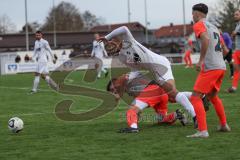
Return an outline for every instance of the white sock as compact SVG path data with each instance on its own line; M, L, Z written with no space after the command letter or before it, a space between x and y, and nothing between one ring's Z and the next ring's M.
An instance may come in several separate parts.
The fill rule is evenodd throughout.
M132 128L136 128L134 129L138 128L138 127L136 123L132 123L130 127Z
M102 72L106 73L108 71L104 68L102 68Z
M98 73L97 77L100 78L101 76L101 69Z
M192 92L186 92L188 91L184 92L180 92L183 94L184 94L189 100L192 94Z
M34 80L33 85L32 91L36 92L40 81L40 76L35 76Z
M192 117L195 117L196 116L193 106L189 100L186 96L184 96L186 95L181 92L179 92L176 96L175 100L185 108L186 111L187 109L187 112L191 114Z

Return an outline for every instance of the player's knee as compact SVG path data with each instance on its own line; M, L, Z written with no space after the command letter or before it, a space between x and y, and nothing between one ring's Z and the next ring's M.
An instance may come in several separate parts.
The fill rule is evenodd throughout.
M133 111L137 113L141 111L141 109L137 106L133 105L132 104L128 110L129 112L129 110Z

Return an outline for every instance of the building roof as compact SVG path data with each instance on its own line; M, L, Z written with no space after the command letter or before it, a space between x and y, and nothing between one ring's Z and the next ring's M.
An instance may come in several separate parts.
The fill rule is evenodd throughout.
M154 33L156 37L156 38L167 37L182 37L184 33L183 34L184 30L184 25L175 25L171 24L168 26L164 26L155 31L155 33ZM187 36L191 34L193 31L193 25L191 24L187 24L186 27L186 34Z
M130 29L128 30L135 31L145 31L146 28L140 23L138 22L133 22L129 23L123 23L115 24L111 24L96 26L90 29L90 31L95 32L104 32L102 31L108 32L113 30L119 27L124 26L128 27Z

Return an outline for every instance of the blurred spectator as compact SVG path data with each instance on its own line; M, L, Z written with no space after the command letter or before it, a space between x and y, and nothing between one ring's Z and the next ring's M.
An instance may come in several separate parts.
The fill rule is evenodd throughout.
M15 60L16 63L20 63L21 59L21 58L18 54L15 59Z
M30 58L27 53L24 58L25 62L29 62L30 60Z

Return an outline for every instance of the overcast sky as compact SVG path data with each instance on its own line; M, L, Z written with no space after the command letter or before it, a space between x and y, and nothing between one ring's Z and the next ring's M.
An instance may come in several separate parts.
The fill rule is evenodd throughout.
M127 0L63 0L69 2L75 5L79 10L81 12L88 10L94 14L98 17L104 18L106 23L120 23L128 21L127 6ZM182 0L147 0L148 16L148 20L150 23L149 28L153 29L158 28L164 25L167 25L172 22L175 24L179 24L183 23ZM0 16L5 14L10 17L11 21L17 26L17 30L20 30L25 23L25 19L24 0L0 0L0 5L1 7L0 12ZM46 17L50 9L53 5L53 0L27 0L28 4L28 18L29 22L37 21L41 24L44 23ZM130 0L131 16L131 21L138 21L144 25L145 25L144 0ZM191 9L192 5L202 2L210 6L214 6L219 0L185 0L186 12L186 22L190 23L191 19ZM55 5L59 4L62 0L55 0Z

